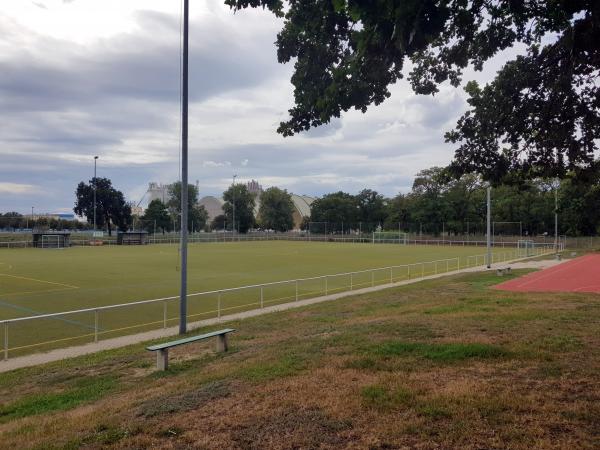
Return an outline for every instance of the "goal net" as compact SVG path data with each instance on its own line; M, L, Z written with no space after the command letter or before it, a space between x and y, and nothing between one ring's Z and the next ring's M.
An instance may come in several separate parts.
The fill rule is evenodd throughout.
M373 232L373 243L393 243L406 245L408 242L408 234L403 232L383 231Z
M554 243L537 243L532 240L518 240L517 243L518 253L519 257L539 256L550 253L555 250ZM561 251L564 249L559 242L558 250Z
M40 240L41 248L65 248L65 243L64 236L58 235L42 235Z

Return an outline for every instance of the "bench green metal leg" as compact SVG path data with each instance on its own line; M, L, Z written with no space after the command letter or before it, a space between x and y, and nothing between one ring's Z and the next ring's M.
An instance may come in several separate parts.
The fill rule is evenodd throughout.
M160 350L157 351L157 369L162 371L167 370L168 366L168 348Z
M219 352L226 352L228 349L228 345L227 334L224 334L217 336L216 351Z

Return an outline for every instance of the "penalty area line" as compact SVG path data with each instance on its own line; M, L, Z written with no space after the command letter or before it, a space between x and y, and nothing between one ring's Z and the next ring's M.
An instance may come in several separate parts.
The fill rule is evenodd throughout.
M18 276L4 273L0 273L0 276L4 276L19 279L41 283L43 283L55 285L73 289L79 289L79 287L77 286L71 285L64 283L55 282L27 277L22 276Z

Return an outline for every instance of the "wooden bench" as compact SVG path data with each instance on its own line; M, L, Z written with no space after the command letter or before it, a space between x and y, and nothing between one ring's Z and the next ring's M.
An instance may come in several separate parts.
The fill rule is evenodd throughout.
M235 329L224 329L196 336L181 339L174 341L168 342L147 347L148 351L157 351L157 370L167 370L168 366L168 352L170 348L210 338L217 337L216 352L224 352L228 350L227 334L235 331Z
M503 268L497 268L496 272L498 276L502 276L506 274L510 274L511 272L511 267L505 267Z

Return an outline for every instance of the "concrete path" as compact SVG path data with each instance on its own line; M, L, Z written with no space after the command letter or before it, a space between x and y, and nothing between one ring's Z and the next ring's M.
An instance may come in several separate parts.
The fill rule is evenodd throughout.
M0 373L20 368L33 366L102 351L162 338L171 337L178 334L178 325L168 328L103 340L99 342L53 350L45 353L39 353L0 361ZM488 270L484 265L475 267L412 279L349 291L266 307L210 319L189 323L188 331L221 323L253 317L274 312L287 310L323 302L335 300L351 296L375 292L391 288L415 283L426 280L436 279L461 273L476 272ZM494 270L498 266L509 266L514 269L529 268L541 269L553 266L562 262L553 259L533 261L525 261L497 264L489 270Z

